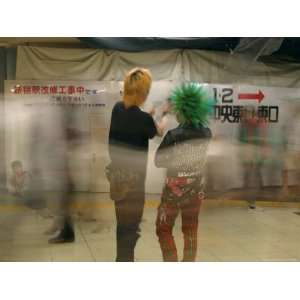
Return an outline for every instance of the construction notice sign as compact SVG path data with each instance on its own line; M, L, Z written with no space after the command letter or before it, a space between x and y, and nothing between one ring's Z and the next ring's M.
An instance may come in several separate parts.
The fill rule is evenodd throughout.
M49 81L43 80L21 81L6 81L5 92L5 127L6 169L8 177L11 172L11 162L20 161L26 171L36 174L47 190L53 190L60 189L64 169L68 168L72 181L73 189L77 191L108 191L108 183L105 176L104 170L109 161L107 147L108 133L112 108L115 102L119 100L120 93L117 83L108 81ZM68 166L64 165L67 160Z

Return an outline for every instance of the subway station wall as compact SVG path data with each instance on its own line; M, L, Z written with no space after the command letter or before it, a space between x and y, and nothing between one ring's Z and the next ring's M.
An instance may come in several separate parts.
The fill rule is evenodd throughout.
M11 169L11 161L18 160L23 162L25 169L33 171L36 167L45 173L37 175L43 178L44 185L50 190L59 188L59 177L57 177L57 165L62 166L66 157L60 154L67 145L62 130L65 125L71 137L71 145L68 149L68 158L75 191L108 192L109 188L105 175L105 166L109 163L107 142L112 106L121 99L122 81L82 81L16 80L5 82L5 127L6 173L8 179ZM298 138L300 131L299 116L300 106L297 101L300 97L300 88L278 88L261 86L206 84L206 88L217 101L210 125L213 135L208 152L206 168L207 176L212 190L220 190L243 187L243 180L241 154L247 150L239 139L239 131L241 124L241 113L243 108L247 107L264 114L268 121L267 136L268 148L268 157L263 169L263 186L282 186L282 173L285 168L290 169L289 184L293 185L298 180L293 171L295 167L287 158L300 150L300 142ZM155 107L155 118L161 118L163 105L174 87L180 84L179 80L154 81L148 100L142 109L148 111ZM146 188L147 193L160 193L164 182L165 170L154 167L153 158L162 138L156 137L150 142ZM169 114L167 129L173 129L177 124L175 116Z
M108 107L120 98L120 90L124 74L132 67L139 66L150 68L154 81L145 109L149 109L154 104L157 108L157 118L159 118L161 105L173 87L183 81L190 80L211 84L212 91L218 99L217 120L211 122L214 138L210 145L207 167L212 189L242 187L241 165L239 158L241 146L237 138L239 125L237 121L231 122L234 114L239 113L239 106L277 106L279 111L279 119L275 122L270 123L270 140L280 140L280 145L296 154L298 147L297 137L299 134L297 121L298 89L300 82L300 69L293 64L266 65L260 62L250 62L242 55L231 56L227 53L212 51L188 50L150 51L139 53L129 53L117 51L105 51L94 49L71 49L21 46L5 57L6 65L3 79L18 79L14 82L7 82L4 112L6 125L1 127L3 132L2 146L6 149L1 152L6 165L3 179L10 171L9 163L14 159L23 159L23 154L19 154L32 142L26 139L24 121L16 121L16 114L8 115L12 103L32 100L32 95L17 95L10 92L16 85L43 86L71 84L77 86L83 83L90 87L94 85L93 89L104 90L101 86L109 84L109 93L103 92L96 96L87 95L98 99L104 97ZM81 109L74 113L71 121L79 126L78 130L83 130L85 138L90 137L90 146L76 146L73 154L74 158L73 169L81 170L80 175L75 175L76 190L105 191L109 188L103 174L99 175L105 163L93 163L93 161L105 161L105 153L100 160L99 154L106 151L98 147L94 141L102 139L102 144L105 149L104 137L107 132L109 108L103 114L98 106L94 111L90 110L83 118ZM157 193L161 190L164 171L153 167L153 156L156 148L160 142L160 138L154 138L151 142L148 168L147 191ZM264 170L264 185L282 184L280 174L285 159L281 158L274 169L271 164ZM264 101L246 100L242 101L238 99L239 90L243 93L257 93L260 89L264 94ZM169 116L169 129L177 125L174 116ZM293 163L286 158L289 171L293 174ZM47 97L34 94L35 99L45 99L42 101L51 101ZM288 157L287 153L279 149L272 153L273 161L279 150ZM296 176L289 176L290 184L294 184ZM232 100L228 94L228 89L232 89ZM18 114L18 118L24 116L23 112ZM14 127L20 128L13 134ZM8 126L7 122L17 123ZM271 113L277 112L273 107Z

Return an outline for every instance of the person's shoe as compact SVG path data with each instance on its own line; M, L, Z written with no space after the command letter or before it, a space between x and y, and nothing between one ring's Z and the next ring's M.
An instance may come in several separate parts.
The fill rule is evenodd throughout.
M249 209L256 209L256 206L254 204L250 204L249 207Z
M48 242L51 244L64 243L70 243L75 241L75 236L73 228L68 222L65 222L65 224L63 228L56 237L51 238Z
M47 241L51 244L64 243L70 243L75 241L75 238L74 229L71 221L70 218L66 218L64 222L64 225L62 229L57 236L50 239Z
M67 235L62 232L64 231L61 231L57 236L50 239L47 241L51 244L68 243L74 242L75 241L75 237L74 234L71 234Z

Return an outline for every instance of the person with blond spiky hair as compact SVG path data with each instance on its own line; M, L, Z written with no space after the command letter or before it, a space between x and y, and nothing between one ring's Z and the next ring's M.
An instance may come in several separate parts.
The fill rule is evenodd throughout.
M183 261L195 261L196 257L197 243L198 217L202 200L204 196L203 190L204 178L204 168L207 150L209 141L212 135L208 125L209 117L212 112L213 102L209 97L205 88L197 83L185 83L181 86L175 89L170 97L173 110L176 115L180 126L167 132L156 153L155 160L156 167L167 169L167 173L156 222L156 231L159 241L164 261L178 261L177 251L172 232L176 218L180 211L182 216L182 230L184 237L184 250Z
M151 75L149 70L142 68L134 68L127 73L124 80L124 84L123 101L117 102L112 111L111 123L109 135L109 153L111 162L106 171L107 177L110 183L110 195L112 200L114 200L117 223L116 233L117 245L117 254L116 261L134 261L134 251L136 243L140 236L139 226L142 218L145 199L145 183L149 143L149 139L151 139L156 135L162 135L163 131L163 122L156 123L150 113L142 111L140 107L146 100L151 87L152 80Z

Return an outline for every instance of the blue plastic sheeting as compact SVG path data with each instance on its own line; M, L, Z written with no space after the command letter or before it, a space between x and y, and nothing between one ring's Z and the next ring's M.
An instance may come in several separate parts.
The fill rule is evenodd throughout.
M136 37L79 37L80 40L93 48L115 50L131 52L137 52L153 50L188 49L209 50L230 52L234 50L244 38L236 37L232 37L212 38L208 37L174 38ZM280 46L280 48L271 55L273 58L280 59L284 62L300 62L300 38L295 37L291 38L283 38L279 37L274 39L283 40ZM256 41L258 41L263 39L270 40L270 38L259 38L254 37L246 39Z
M94 48L109 49L132 52L136 52L153 50L186 49L216 50L219 51L228 51L236 46L239 42L239 38L203 38L169 38L135 37L107 37L103 38L99 37L85 37L79 39Z

